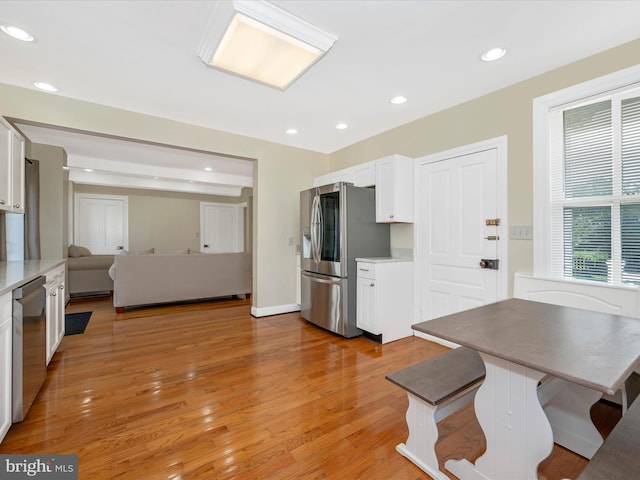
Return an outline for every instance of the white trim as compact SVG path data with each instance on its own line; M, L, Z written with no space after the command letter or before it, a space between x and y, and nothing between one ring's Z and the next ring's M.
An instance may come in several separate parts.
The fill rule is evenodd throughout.
M251 311L251 315L255 317L262 317L275 315L300 311L300 304L286 304L284 305L280 305L268 307L258 307L252 306Z
M585 101L591 97L598 95L603 95L622 88L631 88L640 84L640 64L632 67L539 97L533 100L533 209L533 253L534 275L539 276L552 276L552 233L550 155L549 132L550 112L561 107Z
M507 164L508 154L507 135L490 139L425 156L418 159L414 162L414 197L415 219L420 218L420 176L416 173L419 166L444 160L494 149L497 151L497 163L496 170L497 174L496 187L498 191L497 202L497 212L504 238L508 238L507 183ZM497 258L501 260L498 278L496 295L498 300L506 299L508 294L508 283L509 279L508 266L508 241L499 241L497 245ZM414 233L414 298L419 300L421 282L420 275L422 270L418 266L423 255L419 248L420 242L418 235ZM414 301L414 319L418 322L422 321L420 310L420 302ZM449 346L455 345L430 336L428 339Z

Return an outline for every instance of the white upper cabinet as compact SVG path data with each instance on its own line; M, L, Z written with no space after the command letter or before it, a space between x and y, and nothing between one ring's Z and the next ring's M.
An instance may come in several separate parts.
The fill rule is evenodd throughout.
M0 116L0 210L20 213L24 213L24 165L25 139Z
M312 187L316 187L332 183L331 180L331 174L325 174L325 175L314 177L313 180Z
M11 170L11 153L12 131L9 125L0 118L0 210L11 210L11 189L12 185Z
M375 171L375 161L371 161L324 175L313 178L313 187L332 183L343 182L353 183L355 186L362 187L370 187L375 185L376 176Z
M413 159L399 155L394 155L376 160L376 223L412 223L414 219L413 196L413 175L414 163Z
M24 213L25 208L25 140L17 131L13 130L12 133L12 187L11 191L12 207L12 212Z

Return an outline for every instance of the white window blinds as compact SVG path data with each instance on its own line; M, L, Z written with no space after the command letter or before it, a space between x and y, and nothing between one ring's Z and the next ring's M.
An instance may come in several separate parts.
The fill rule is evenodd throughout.
M623 283L640 285L640 98L636 90L635 95L615 94L584 105L568 108L554 113L556 120L552 119L550 135L552 170L560 178L552 178L552 269L557 276L619 284Z
M564 131L565 197L570 198L594 196L611 195L613 186L613 167L611 100L593 104L564 111Z

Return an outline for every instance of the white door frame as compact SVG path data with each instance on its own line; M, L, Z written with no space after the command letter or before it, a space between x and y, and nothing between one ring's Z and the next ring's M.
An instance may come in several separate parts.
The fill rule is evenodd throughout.
M497 177L496 185L498 190L497 205L498 218L500 218L500 233L504 241L497 242L497 257L500 261L497 289L497 296L498 300L507 298L508 292L508 245L509 237L508 233L509 227L507 213L507 135L498 137L429 155L416 159L414 166L414 198L415 218L420 218L422 199L422 194L420 186L419 166L428 164L493 149L497 150ZM421 321L419 297L423 280L422 275L423 269L416 267L424 261L424 253L420 249L421 242L420 229L416 228L414 236L414 262L416 266L414 270L414 318L417 322ZM454 344L434 337L433 340L449 346Z

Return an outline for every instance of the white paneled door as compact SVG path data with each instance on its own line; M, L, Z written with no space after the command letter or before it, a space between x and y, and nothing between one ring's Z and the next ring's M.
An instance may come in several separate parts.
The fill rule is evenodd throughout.
M210 253L244 252L244 216L246 204L226 204L206 203L202 202L200 207L201 213L201 252Z
M74 229L74 244L88 248L94 254L117 254L121 249L128 250L128 198L123 196L75 194Z
M507 239L501 232L507 230L501 191L500 150L479 145L477 149L464 149L437 156L431 156L416 160L418 215L416 238L416 294L419 321L424 321L496 301L505 296L506 243ZM492 262L497 262L497 269L492 269Z

